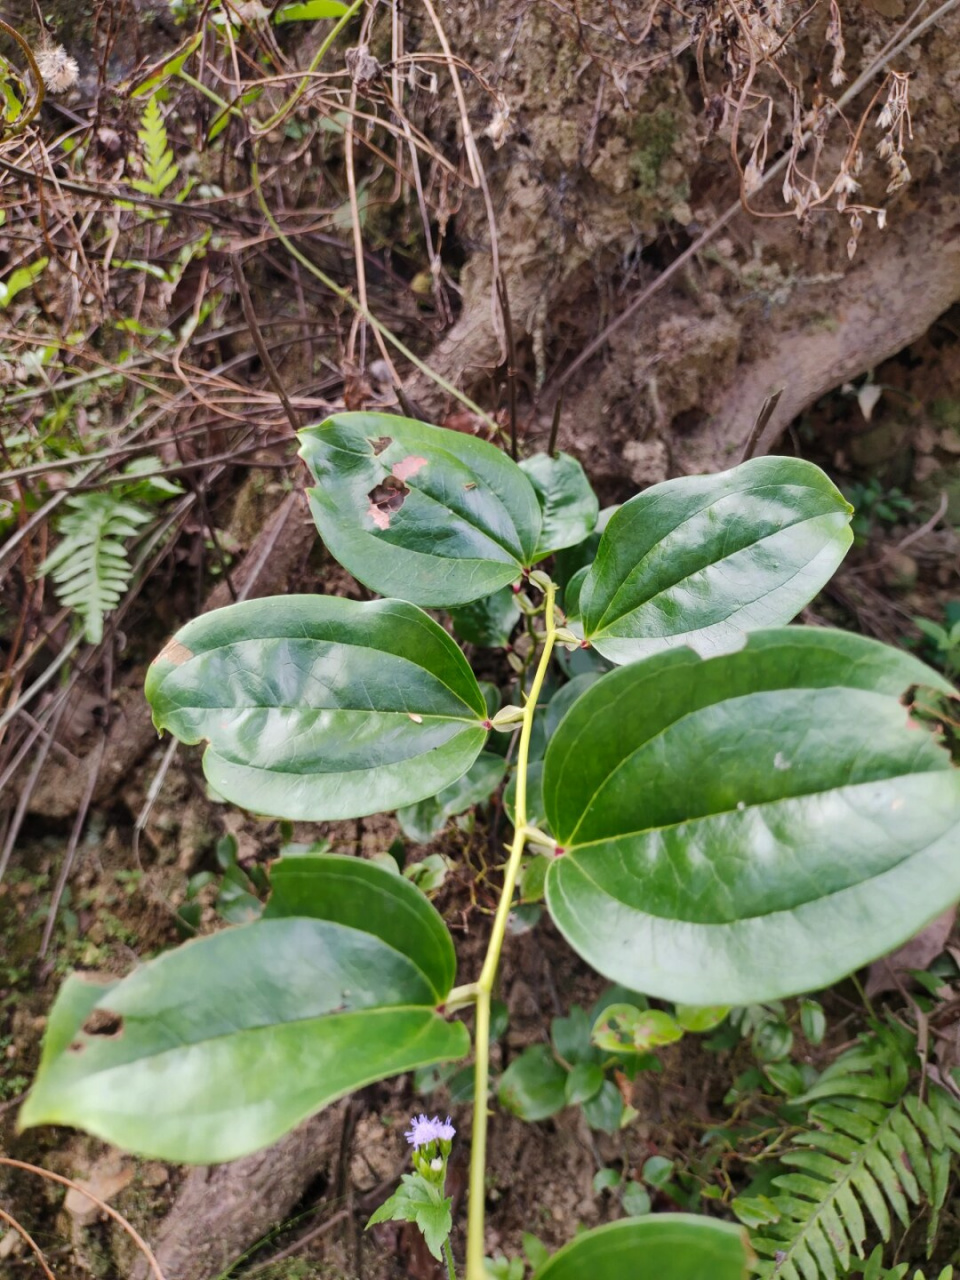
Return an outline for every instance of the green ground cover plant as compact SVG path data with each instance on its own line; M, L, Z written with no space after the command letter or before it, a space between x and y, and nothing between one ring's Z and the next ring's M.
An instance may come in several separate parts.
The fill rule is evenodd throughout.
M677 1005L672 1016L625 998L597 1013L587 1042L554 1029L570 1050L559 1090L585 1105L605 1087L605 1055L647 1054L661 1039L712 1028L727 1007L761 1005L827 986L906 940L960 895L960 783L946 722L958 699L947 679L911 655L850 633L788 625L827 582L851 545L851 508L822 470L796 458L760 457L718 475L684 477L649 488L619 507L596 538L599 504L575 458L541 454L517 464L492 444L405 418L345 412L299 432L314 518L329 553L381 599L364 602L319 595L250 600L195 618L155 659L145 685L157 728L204 747L208 782L226 800L283 820L331 821L424 804L472 776L498 787L505 769L489 762L504 734L517 735L508 803L514 829L482 970L460 981L449 928L418 886L385 862L291 849L270 868L270 896L259 919L187 943L106 986L77 973L66 981L51 1014L40 1070L19 1122L72 1124L147 1156L200 1164L233 1159L273 1141L331 1101L379 1078L474 1057L466 1258L454 1258L445 1174L455 1130L450 1120L418 1116L409 1131L415 1167L377 1216L415 1220L450 1273L484 1280L484 1197L493 994L511 911L541 901L573 951L623 990ZM921 1104L854 1091L847 1103L821 1088L802 1147L763 1213L748 1209L764 1265L793 1250L783 1277L843 1274L864 1253L863 1210L939 1195L943 1168L925 1153L949 1149L938 1099ZM688 1213L641 1214L583 1233L536 1267L537 1280L623 1276L740 1280L756 1262L744 1226ZM514 647L518 702L494 709L455 639L430 610L505 621L505 589L527 621L527 645ZM557 660L584 663L559 715L545 704ZM914 1180L889 1181L889 1149ZM830 1220L811 1224L809 1207L829 1201Z

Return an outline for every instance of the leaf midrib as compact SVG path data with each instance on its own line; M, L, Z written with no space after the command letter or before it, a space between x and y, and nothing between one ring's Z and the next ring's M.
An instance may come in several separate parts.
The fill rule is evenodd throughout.
M627 591L630 577L634 576L664 541L690 520L704 515L717 505L741 494L756 495L772 488L779 489L785 487L765 483L733 494L729 493L718 494L712 501L699 508L692 514L686 514L664 533L633 567L628 578L616 590L604 612L598 620L591 635L596 634L604 627L620 596ZM706 561L693 572L700 573L777 535L785 530L821 517L843 513L827 510L813 515L798 513L796 518L781 525L777 529L746 542L734 551ZM615 620L635 612L693 575L685 573L662 587L652 596L625 612L615 616ZM804 492L821 493L814 486L793 483L786 487Z

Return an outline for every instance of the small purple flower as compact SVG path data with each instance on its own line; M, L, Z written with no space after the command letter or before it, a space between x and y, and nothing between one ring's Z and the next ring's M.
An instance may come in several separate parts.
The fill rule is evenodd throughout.
M452 1141L456 1131L452 1124L449 1115L443 1123L437 1115L431 1119L422 1114L412 1119L411 1127L404 1135L410 1145L417 1149L436 1141Z

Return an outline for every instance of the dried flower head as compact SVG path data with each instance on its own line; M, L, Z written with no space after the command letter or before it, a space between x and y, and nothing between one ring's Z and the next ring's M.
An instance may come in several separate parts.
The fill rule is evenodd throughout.
M830 82L832 86L837 87L843 84L847 77L843 67L846 52L842 32L842 26L839 8L835 0L831 0L830 9L830 18L826 34L826 43L834 48L834 54L830 76Z
M76 60L61 46L48 42L41 45L36 52L37 67L43 80L46 90L53 94L64 93L75 85L79 76L79 68Z

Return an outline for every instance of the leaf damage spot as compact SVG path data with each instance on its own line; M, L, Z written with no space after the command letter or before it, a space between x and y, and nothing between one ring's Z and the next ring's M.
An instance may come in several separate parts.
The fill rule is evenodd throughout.
M194 656L193 652L174 637L168 641L155 660L157 662L165 661L174 666L182 666Z
M786 759L782 752L778 751L775 755L773 763L776 770L781 771L788 771L792 766L792 762Z
M384 435L377 438L370 439L370 443L375 456L379 456L392 442L392 437Z
M410 720L417 724L423 724L423 716L416 713L407 712L408 716Z
M934 735L948 752L953 765L960 767L960 696L929 686L916 684L910 686L900 699L902 705L906 707L908 713L907 724L908 728L924 730Z
M123 1033L123 1020L122 1016L108 1009L102 1008L94 1008L82 1025L82 1031L91 1036L100 1036L110 1038L118 1038Z
M391 470L393 477L402 482L407 480L427 465L427 458L415 455L409 455L398 462L394 464Z
M390 515L401 508L410 491L403 481L389 474L383 481L372 488L367 495L370 503L367 513L379 530L387 530L390 526Z

